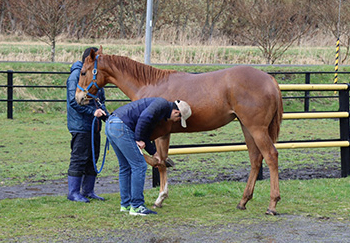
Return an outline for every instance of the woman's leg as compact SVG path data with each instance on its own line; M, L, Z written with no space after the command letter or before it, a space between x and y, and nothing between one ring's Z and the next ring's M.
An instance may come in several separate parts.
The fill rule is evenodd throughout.
M124 131L124 136L118 139L118 147L128 162L131 169L131 207L136 208L144 204L144 193L143 195L145 181L145 177L147 168L147 164L144 158L143 154L141 154L136 142L134 135L134 132L130 130L126 125Z
M119 148L117 142L123 135L123 125L118 118L117 121L116 117L111 117L106 123L106 134L109 141L115 152L119 162L119 181L121 200L121 206L126 207L130 206L131 202L131 168L128 162Z

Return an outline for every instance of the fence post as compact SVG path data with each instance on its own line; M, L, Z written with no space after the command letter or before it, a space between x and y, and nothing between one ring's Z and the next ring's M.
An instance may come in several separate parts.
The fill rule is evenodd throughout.
M13 119L13 70L8 70L7 73L7 118L9 119Z
M350 173L350 147L341 147L341 177L347 177ZM346 90L339 91L339 111L344 111L349 112L349 83L348 85L348 89ZM341 118L339 119L340 125L340 139L343 141L349 141L349 117L345 117L347 118Z
M309 108L310 96L310 91L305 91L304 107L304 112L309 112ZM310 84L310 74L311 73L307 72L305 74L305 84Z

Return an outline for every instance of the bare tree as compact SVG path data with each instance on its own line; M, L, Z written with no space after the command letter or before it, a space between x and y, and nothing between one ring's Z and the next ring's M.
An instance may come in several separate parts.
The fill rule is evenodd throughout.
M186 10L191 8L188 3L187 1L181 0L178 0L174 1L167 1L163 2L161 6L165 11L161 14L157 15L157 20L160 19L159 23L158 21L153 25L159 29L163 28L167 29L170 26L174 27L175 31L174 34L174 38L172 41L177 42L180 38L180 34L186 27L188 19L188 14L190 14Z
M152 25L155 26L157 25L157 21L163 10L163 9L159 7L166 1L162 0L155 0L153 3L153 16ZM144 20L146 16L145 15L142 21L145 22Z
M202 40L210 40L212 37L215 26L219 20L219 19L228 6L228 1L226 0L219 0L221 1L215 0L217 1L211 0L206 0L205 22L202 28Z
M3 31L3 27L5 15L6 10L7 12L6 5L5 1L1 0L3 1L0 1L0 33L4 32Z
M141 37L143 28L144 27L147 9L147 0L128 0L130 1L123 0L119 0L118 5L117 12L117 16L119 28L119 36L122 38L128 38ZM154 1L153 5L153 9L157 10L158 4L159 1ZM157 16L157 11L153 11L153 16Z
M184 38L188 40L193 40L194 37L200 37L201 33L201 27L204 20L204 11L203 7L206 0L195 1L191 0L174 0L172 1L161 1L159 7L162 11L157 15L157 20L155 23L153 31L154 31L156 36L158 34L164 38L172 43L175 43Z
M79 12L73 15L72 21L68 22L69 24L68 28L71 29L71 34L75 34L78 40L83 37L89 38L90 37L95 37L96 33L103 32L108 32L107 28L110 24L108 21L111 13L113 14L118 5L118 1L112 0L82 0L79 8ZM107 19L107 21L104 20Z
M0 0L0 33L12 33L17 30L18 31L20 31L20 28L16 28L17 26L17 20L13 15L10 10L9 0Z
M70 27L71 23L79 23L85 28L77 28L77 32L81 35L87 30L85 29L91 26L99 15L95 13L103 14L104 12L100 10L100 6L106 6L107 0L96 0L92 1L82 0L18 0L14 1L10 1L11 9L12 13L19 19L23 25L23 31L29 35L35 37L51 46L51 61L55 62L55 57L57 37ZM108 11L109 11L114 8L109 8Z
M338 1L324 0L320 0L318 4L314 6L314 10L320 22L326 29L329 32L335 37L335 41L339 38L341 45L346 47L346 51L342 61L343 62L348 58L350 49L350 1L342 1L341 6L340 13L339 8Z
M254 45L258 46L262 53L265 59L267 64L273 64L277 59L281 57L286 50L297 40L308 31L312 20L310 16L305 14L305 9L310 6L303 1L271 0L255 0L253 1L237 0L232 11L236 17L231 21L233 22L231 27L238 31L241 36L248 40Z
M45 42L51 46L51 61L54 62L55 60L55 53L56 39L58 35L62 33L63 30L66 25L66 21L69 21L70 17L77 13L74 11L70 11L73 9L78 9L78 1L74 0L62 0L58 1L46 0L18 0L14 1L10 1L11 6L11 10L16 17L21 20L23 27L24 32Z

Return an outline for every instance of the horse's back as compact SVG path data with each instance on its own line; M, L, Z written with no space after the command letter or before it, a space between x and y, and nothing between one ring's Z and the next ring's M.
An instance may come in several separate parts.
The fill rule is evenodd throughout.
M279 89L272 76L260 70L247 66L235 66L235 67L204 73L197 74L177 72L178 73L171 73L167 79L160 82L155 86L146 86L141 89L139 93L139 98L146 97L159 96L171 101L178 99L186 101L191 107L192 111L192 115L188 120L188 125L186 129L176 125L173 128L173 132L195 132L215 129L225 125L237 117L245 124L254 121L256 117L268 115L266 119L272 119L269 114L278 108L276 104L279 98Z
M210 101L224 102L228 104L232 107L236 106L240 103L247 103L248 101L260 103L264 100L273 98L280 99L280 91L278 85L272 76L258 69L248 66L235 66L235 67L199 74L180 74L172 83L179 87L173 87L173 90L183 90L180 92L190 99L202 100L205 99Z
M233 67L219 70L208 72L195 74L191 73L183 73L181 72L172 74L169 78L169 82L179 83L183 84L184 83L189 86L196 85L214 85L219 88L221 86L226 88L227 85L232 86L232 85L241 87L242 84L249 85L254 89L254 87L258 88L264 86L270 86L275 88L275 84L272 80L270 75L258 69L248 66L235 66Z

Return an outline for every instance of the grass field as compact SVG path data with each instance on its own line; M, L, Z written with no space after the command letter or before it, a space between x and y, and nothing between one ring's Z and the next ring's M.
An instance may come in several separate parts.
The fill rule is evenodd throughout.
M183 242L174 240L177 238L181 239L180 229L184 228L192 234L194 239L203 231L208 233L213 230L228 230L234 237L237 226L253 228L255 232L259 232L259 228L268 224L272 225L281 224L286 221L284 217L272 217L263 215L269 199L269 181L259 181L256 186L255 196L250 202L246 211L237 210L235 206L240 199L245 183L239 182L230 182L185 186L170 186L171 196L166 202L163 208L157 209L158 215L147 217L132 217L118 211L117 202L121 201L118 194L110 194L102 195L108 200L104 202L95 201L89 204L70 203L65 197L44 197L25 199L2 200L0 204L0 225L1 229L0 240L22 242L63 242L67 241L80 242L90 241L97 238L104 242L116 241L120 242L129 241L144 242L140 237L149 238L149 234L156 235L159 242ZM281 181L280 186L283 197L278 206L281 215L299 215L303 217L323 220L328 225L324 231L335 221L344 223L349 221L350 208L348 203L349 193L349 178L343 179L324 179L304 181ZM146 190L146 204L152 204L151 198L155 198L158 193L156 189ZM279 232L271 232L271 239ZM245 241L236 237L234 241Z
M55 241L61 242L81 238L88 239L105 235L123 236L122 228L128 231L135 229L146 234L150 229L162 239L176 234L176 229L182 227L193 228L195 235L198 225L201 230L215 226L235 224L251 225L257 222L266 223L283 222L284 218L264 216L269 200L269 180L258 181L253 200L249 202L247 211L240 211L235 209L244 189L245 183L233 181L198 185L170 185L170 197L166 200L163 208L157 210L159 215L155 217L133 218L118 212L118 205L120 198L118 194L106 194L107 202L94 202L85 205L70 203L64 196L21 199L6 199L0 201L0 241L38 242ZM6 119L6 102L0 102L0 191L8 186L41 181L66 178L69 160L70 143L70 135L66 127L65 103L32 103L14 102L14 120ZM282 200L278 205L278 212L284 215L295 215L349 222L349 178L299 181L301 180L281 180L281 190ZM230 175L230 171L249 167L249 159L246 152L222 153L187 155L178 155L173 157L177 167L168 175L174 177L179 176L187 171L214 180L218 173ZM309 120L287 120L282 123L280 139L284 141L339 138L339 121L335 119L313 119ZM307 167L325 167L336 162L340 162L339 148L279 150L279 170ZM227 126L213 131L193 134L172 134L171 144L244 142L238 122L233 122ZM0 70L33 71L68 71L71 64L53 63L24 63L0 62ZM50 75L16 74L13 81L18 85L64 85L68 75ZM15 99L65 99L65 89L52 90L22 88L15 91ZM328 65L301 67L256 66L265 71L333 71L333 66ZM337 100L331 99L318 100L312 99L311 109L317 111L337 111L338 106ZM4 46L0 59L7 60L2 55L7 57L25 55L32 45L25 46ZM225 68L221 66L160 66L160 68L176 69L180 71L195 72L202 72ZM100 176L118 176L117 161L113 153L107 156L106 166ZM298 74L276 75L278 83L304 83L304 76ZM303 100L284 100L284 111L301 111L303 107ZM75 54L62 61L70 61L78 59L83 47L73 45L60 50ZM333 74L319 74L312 77L311 83L333 83ZM146 191L146 204L151 205L159 193L156 188ZM125 97L115 89L108 89L107 97L113 99ZM30 51L36 56L47 53L39 50L39 45ZM0 88L0 99L6 99L6 88ZM107 103L107 108L111 111L121 104ZM6 85L6 75L0 74L0 85ZM348 76L344 74L339 76L340 82L347 82ZM284 96L301 95L295 92L287 92ZM179 63L183 60L180 53L176 53ZM130 57L141 51L135 48ZM312 56L320 55L317 48ZM333 92L327 92L321 95L333 95ZM341 71L350 70L344 66ZM320 95L317 91L312 95ZM159 53L165 53L162 48ZM129 55L129 51L124 52Z

